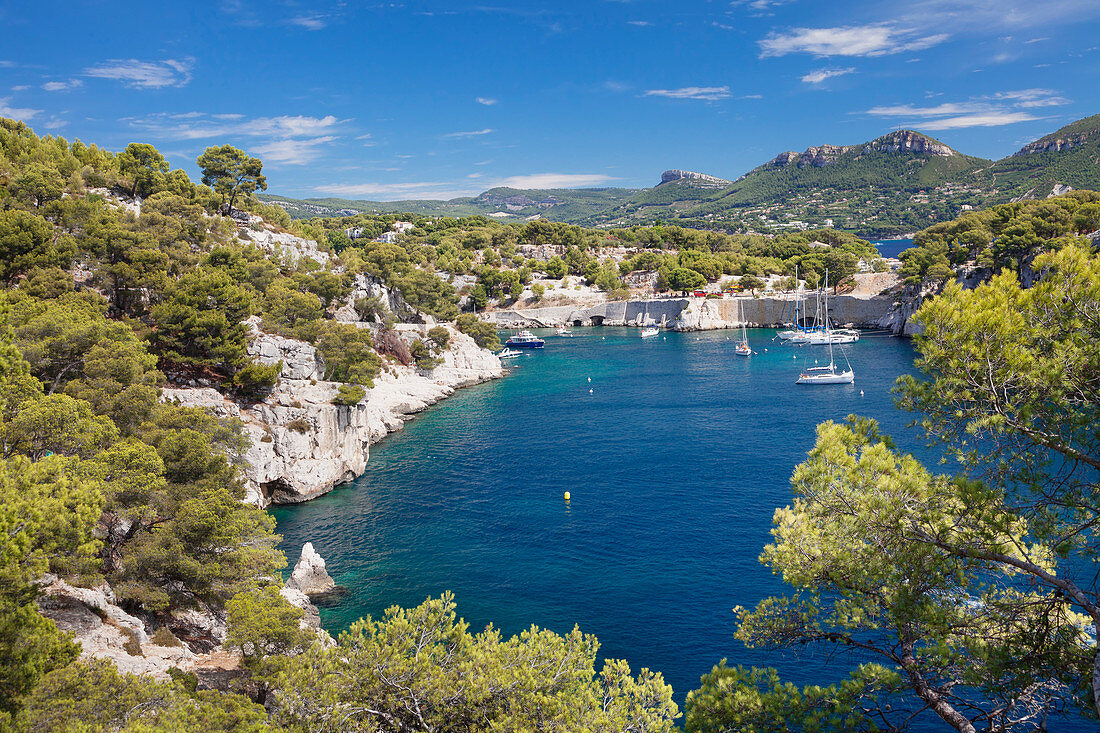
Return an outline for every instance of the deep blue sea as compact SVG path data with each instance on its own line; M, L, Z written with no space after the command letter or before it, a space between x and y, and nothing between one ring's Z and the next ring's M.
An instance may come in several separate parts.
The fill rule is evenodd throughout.
M913 246L913 239L895 239L893 240L882 240L872 241L883 257L892 258L897 258L901 251Z
M634 328L588 328L567 339L543 332L547 348L513 360L509 377L456 392L374 447L364 476L310 503L273 509L292 565L305 541L312 541L338 583L351 590L339 606L321 609L324 626L335 633L366 614L378 617L389 605L413 606L448 589L455 593L460 613L476 630L491 622L510 634L534 624L565 633L575 624L600 638L602 654L661 671L675 690L678 703L722 657L734 664L775 666L794 683L832 681L843 676L844 660L830 668L823 649L787 656L747 649L734 638L733 606L749 606L786 588L757 559L768 539L774 510L790 502L789 476L813 444L816 424L856 413L878 419L903 448L922 453L922 443L907 414L895 410L890 392L896 376L913 371L914 352L908 340L869 335L845 349L856 374L855 385L803 386L794 383L801 366L829 360L827 348L782 346L769 329L748 332L755 356L735 356L731 332L669 333L643 342Z

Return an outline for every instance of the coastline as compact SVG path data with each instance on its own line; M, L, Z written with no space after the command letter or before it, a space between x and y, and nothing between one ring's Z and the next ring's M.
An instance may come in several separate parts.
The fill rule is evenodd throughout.
M259 332L249 349L257 361L267 364L284 363L278 385L263 401L243 406L210 387L163 387L162 399L193 407L205 407L218 417L240 419L251 444L241 458L242 473L247 483L245 500L263 508L273 505L306 502L362 475L369 457L369 447L403 426L410 417L454 393L458 389L502 377L506 372L499 358L478 346L473 339L448 325L451 337L448 347L441 355L442 363L430 370L390 362L360 402L354 405L333 405L339 383L319 379L324 367L312 346L303 342ZM407 342L423 337L428 326L401 324L395 328Z

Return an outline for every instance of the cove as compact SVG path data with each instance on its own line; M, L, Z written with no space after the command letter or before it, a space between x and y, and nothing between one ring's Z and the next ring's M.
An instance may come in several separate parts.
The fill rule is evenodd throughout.
M338 606L321 609L323 626L336 633L363 615L380 616L389 605L413 606L448 589L455 592L459 613L477 630L491 622L510 635L534 624L564 633L576 625L600 638L602 654L661 671L680 700L724 656L733 664L777 666L792 682L821 681L824 656L789 657L747 649L733 638L735 604L748 606L785 588L757 558L769 538L773 510L790 502L790 473L812 446L817 423L854 413L877 418L903 449L920 450L919 434L906 426L913 416L895 410L890 390L897 375L913 371L914 350L908 340L868 335L846 349L857 376L854 386L795 386L800 367L828 360L827 348L781 346L770 329L749 331L755 355L747 359L733 354L733 332L667 333L643 342L634 328L590 328L570 340L542 331L547 347L512 361L511 376L461 391L422 414L372 449L366 472L359 479L307 504L272 508L292 565L305 541L313 541L336 581L350 590Z

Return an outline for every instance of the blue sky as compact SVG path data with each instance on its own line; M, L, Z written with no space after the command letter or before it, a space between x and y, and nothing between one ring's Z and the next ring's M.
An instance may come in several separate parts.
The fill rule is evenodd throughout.
M0 115L23 119L39 132L86 140L116 150L133 141L153 143L197 180L194 158L208 145L232 143L263 159L271 193L384 200L471 195L491 187L652 186L664 169L681 168L732 178L784 151L825 143L857 144L900 127L919 129L969 154L998 158L1072 120L1100 112L1100 0L912 0L908 2L833 0L625 0L474 2L310 2L231 0L210 3L0 2Z

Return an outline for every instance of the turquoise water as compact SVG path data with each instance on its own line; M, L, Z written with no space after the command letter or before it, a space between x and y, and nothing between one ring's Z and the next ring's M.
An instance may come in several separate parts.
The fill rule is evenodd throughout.
M799 657L750 650L734 639L734 608L788 590L756 559L769 539L773 510L790 502L789 475L813 444L816 424L854 412L876 418L903 448L921 453L918 433L905 427L911 416L894 409L889 391L898 375L912 371L914 352L908 340L869 336L845 349L857 374L855 385L796 386L799 367L829 357L827 348L780 346L771 330L750 330L750 342L758 353L747 359L733 354L732 332L670 333L642 342L636 329L594 327L569 340L544 332L547 348L515 359L510 377L459 391L374 447L364 476L310 503L273 509L292 564L304 542L312 540L337 582L351 590L339 606L322 609L324 627L336 632L363 615L379 616L390 604L413 606L448 589L455 592L460 613L476 630L491 622L511 634L534 624L565 633L575 624L600 638L602 654L661 671L674 687L678 702L720 658L735 664L774 666L795 683L837 679L846 663L829 670L824 650L808 649Z

